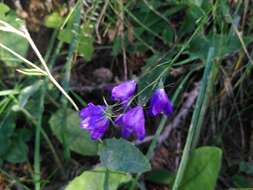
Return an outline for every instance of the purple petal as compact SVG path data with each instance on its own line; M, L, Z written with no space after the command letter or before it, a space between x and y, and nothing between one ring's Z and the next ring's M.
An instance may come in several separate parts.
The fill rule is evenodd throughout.
M131 137L130 136L133 132L132 128L128 126L126 126L121 129L121 133L122 137L127 138Z
M164 113L168 116L170 116L173 112L173 106L170 100L169 100L167 104L165 105L164 109Z
M123 124L123 114L121 114L118 116L117 117L115 120L115 124L118 126L124 125Z
M141 106L136 106L136 107L129 109L126 113L122 114L116 119L115 123L121 127L121 132L123 137L127 138L132 134L136 136L139 140L142 140L145 136L145 119L143 109Z
M94 124L93 122L93 128L90 128L89 130L92 140L96 140L101 139L104 135L105 132L109 125L109 121L105 118L104 118L100 119L101 120L95 122Z
M149 113L151 116L155 116L161 113L163 113L167 115L168 117L173 112L173 108L172 104L169 99L164 89L157 89L153 94L151 98L150 103Z
M80 113L80 117L83 118L85 118L92 115L94 116L95 115L103 115L106 108L104 107L106 106L96 105L92 104L94 103L88 103L87 107L86 107L82 109L81 109Z
M136 82L133 80L129 81L127 81L116 86L112 89L112 98L113 100L124 101L126 102L127 101L134 95L136 88Z
M89 133L91 137L93 140L97 140L103 137L104 134L109 125L109 121L106 117L105 112L105 106L95 105L93 103L89 103L86 108L83 108L80 112L80 119L81 119L80 123L80 127L86 129Z

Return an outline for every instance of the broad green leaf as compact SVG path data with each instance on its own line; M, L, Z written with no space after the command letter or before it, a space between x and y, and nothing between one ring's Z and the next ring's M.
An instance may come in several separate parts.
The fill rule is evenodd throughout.
M179 189L182 190L194 190L199 189L210 190L214 190L220 169L221 165L222 153L221 149L214 147L200 147L202 148L195 149L192 154L189 161L187 166L186 171Z
M0 42L19 54L25 57L28 49L28 44L27 40L22 37L18 36L17 34L6 32L0 31ZM9 11L8 14L4 15L1 15L0 13L0 19L4 20L5 21L11 25L16 28L20 28L21 25L25 23L20 19L19 19L14 11ZM19 60L21 59L16 58L11 54L5 50L1 48L0 49L0 60L1 60L9 66L16 66L23 61Z
M56 112L56 113L52 115L49 122L50 124L51 129L53 133L62 144L64 138L64 140L71 150L80 154L85 155L96 155L97 153L98 146L97 142L91 140L89 135L85 130L80 128L80 120L77 112L73 111L74 110L69 109L65 111L61 109ZM62 118L63 118L66 117L66 128L65 130L62 126Z
M116 139L112 138L114 139L109 139L105 140L105 144L101 146L99 150L99 154L102 165L109 169L114 170L133 173L142 173L147 171L151 169L151 168L150 164L148 160L142 153L139 149L129 142L123 139Z
M61 16L60 16L58 12L53 12L52 14L48 15L45 19L45 23L44 23L46 27L51 28L58 28L63 24L64 20L65 19Z
M104 190L104 183L106 170L103 168L98 168L93 170L84 172L79 176L75 178L69 184L66 188L65 190ZM120 172L114 171L109 171L108 183L109 185L108 190L117 190L118 187L123 183L125 183L131 180L131 176L128 174Z

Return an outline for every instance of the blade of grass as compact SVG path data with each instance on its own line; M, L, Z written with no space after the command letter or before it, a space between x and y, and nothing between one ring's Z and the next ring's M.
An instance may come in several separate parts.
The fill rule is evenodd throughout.
M187 164L192 150L196 145L201 127L200 123L204 116L201 112L204 108L203 107L206 102L206 94L208 82L209 76L210 78L210 73L212 66L212 61L214 53L214 48L212 47L209 49L207 61L205 68L201 86L200 93L197 100L196 106L193 113L192 120L188 134L182 157L176 177L172 190L178 190L180 189L180 185L182 181Z
M19 91L15 89L11 89L13 90L4 90L0 91L0 96L5 96L19 94Z
M79 0L76 5L73 13L74 15L72 26L72 28L71 30L73 34L70 45L68 49L68 52L66 60L67 60L65 66L65 74L63 83L63 87L66 92L70 91L69 90L69 84L71 75L71 71L73 59L78 43L79 27L80 27L81 19L81 1ZM62 121L63 125L62 126L63 129L61 135L63 140L64 152L64 156L66 160L69 160L70 158L70 150L68 147L68 145L65 139L65 135L64 131L66 131L66 123L67 116L66 118L67 110L67 103L63 97L62 98L61 100L63 104L64 115L63 113Z

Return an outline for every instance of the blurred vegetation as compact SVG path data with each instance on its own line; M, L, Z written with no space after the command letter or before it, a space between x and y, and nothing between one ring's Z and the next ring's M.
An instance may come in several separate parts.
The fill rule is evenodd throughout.
M34 0L24 1L0 1L0 145L0 189L43 189L47 190L56 189L76 190L83 189L95 190L106 189L172 189L189 190L241 188L249 188L253 186L253 139L252 124L253 96L252 79L253 3L248 0L232 0L228 1L216 0L144 0L136 1L86 0L70 1L56 0L46 1ZM118 130L111 130L103 143L90 140L89 135L79 127L78 110L91 101L101 105L105 100L111 103L109 90L113 85L129 79L135 79L138 83L138 95L135 100L139 105L147 105L152 92L162 82L174 104L175 111L173 117L156 119L147 118L146 125L149 140L143 143L137 142L139 150L132 144L122 139L110 138L118 135ZM24 30L32 37L22 35ZM103 167L96 167L101 162Z

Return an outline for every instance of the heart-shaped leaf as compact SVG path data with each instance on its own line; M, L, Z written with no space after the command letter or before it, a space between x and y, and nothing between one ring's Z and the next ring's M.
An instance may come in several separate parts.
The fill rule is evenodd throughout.
M151 167L149 162L147 158L143 155L141 151L132 144L129 142L123 139L107 139L100 149L99 152L100 159L102 163L102 165L110 169L120 171L134 173L142 173L148 171Z
M91 140L89 135L85 130L80 128L80 120L78 114L74 111L70 109L66 109L68 110L60 110L51 116L50 121L49 121L51 129L60 142L63 142L63 137L65 141L65 142L70 149L75 152L79 153L83 155L96 155L98 146L97 147L97 142ZM62 123L62 121L64 117L66 117L65 122L66 127L64 130Z
M96 168L98 169L83 172L80 176L77 177L69 183L65 190L104 190L104 182L106 174L106 169L102 168ZM108 190L116 190L120 184L130 181L131 177L129 174L127 174L115 171L108 171Z

